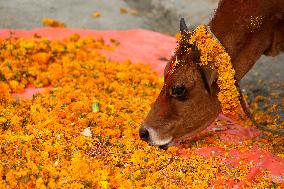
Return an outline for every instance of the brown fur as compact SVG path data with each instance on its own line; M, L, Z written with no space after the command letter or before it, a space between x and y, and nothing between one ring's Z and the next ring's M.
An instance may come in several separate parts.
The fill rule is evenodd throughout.
M277 55L279 52L284 50L284 0L221 0L215 15L210 23L211 30L223 45L231 57L233 65L236 71L236 78L239 82L243 76L249 71L262 54L271 55Z
M219 40L231 57L236 73L236 80L240 81L243 76L250 70L257 60L262 54L275 55L284 50L284 0L221 0L215 15L209 25L212 31ZM188 48L181 42L174 56L170 62L178 58L181 62L173 74L166 79L165 85L140 129L147 129L151 128L155 130L161 139L171 137L176 139L188 134L192 135L207 127L211 123L212 123L220 112L220 106L217 97L218 88L214 82L212 86L213 92L208 91L202 73L196 63L198 61L190 54L183 52ZM185 85L187 89L186 99L180 100L170 95L170 91L172 87L180 84ZM165 69L165 75L168 73L169 63ZM151 136L148 140L152 143ZM189 37L187 33L183 37Z

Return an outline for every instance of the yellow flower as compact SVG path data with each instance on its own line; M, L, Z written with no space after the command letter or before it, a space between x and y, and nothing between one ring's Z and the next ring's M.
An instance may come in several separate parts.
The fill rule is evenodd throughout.
M65 27L65 24L61 22L51 18L43 18L41 21L43 25L53 27Z

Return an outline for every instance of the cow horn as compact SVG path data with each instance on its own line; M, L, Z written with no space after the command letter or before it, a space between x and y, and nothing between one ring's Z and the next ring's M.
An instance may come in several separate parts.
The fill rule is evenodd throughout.
M180 30L181 34L186 34L184 33L188 32L188 29L186 25L185 20L186 19L182 18L180 20Z

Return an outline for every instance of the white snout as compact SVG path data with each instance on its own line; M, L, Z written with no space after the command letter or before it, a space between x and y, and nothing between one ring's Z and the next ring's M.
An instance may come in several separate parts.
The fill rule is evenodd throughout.
M172 143L173 137L161 138L157 131L152 128L147 128L148 131L150 136L150 140L149 142L153 145L155 145L160 146L169 144L171 141Z

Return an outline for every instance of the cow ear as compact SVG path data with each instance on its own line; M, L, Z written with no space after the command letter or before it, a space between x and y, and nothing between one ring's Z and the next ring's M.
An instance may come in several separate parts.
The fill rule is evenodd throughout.
M215 69L211 68L208 66L200 66L199 69L201 73L202 79L208 92L210 93L214 93L213 86L217 79L217 71Z
M207 65L206 66L202 65L202 66L199 64L200 60L200 52L196 44L192 44L191 49L191 57L193 61L197 63L198 69L200 71L202 78L203 81L205 86L209 93L213 93L213 84L216 82L217 78L217 71L213 68Z

